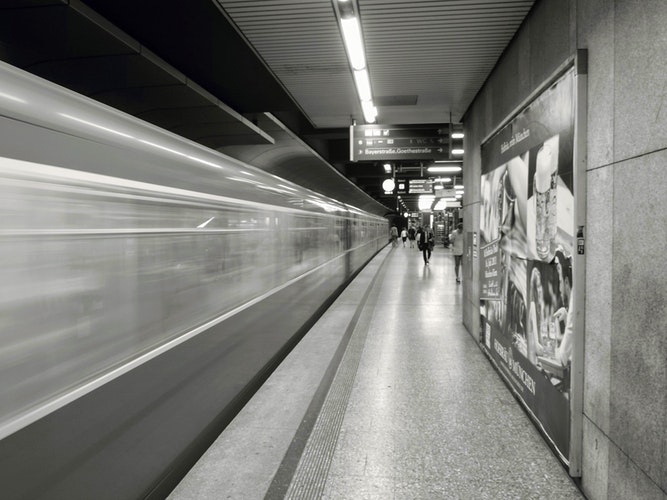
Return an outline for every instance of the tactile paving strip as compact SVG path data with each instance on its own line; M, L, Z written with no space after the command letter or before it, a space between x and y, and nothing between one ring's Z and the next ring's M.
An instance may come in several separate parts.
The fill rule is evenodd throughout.
M349 325L345 336L348 340L345 350L331 379L322 381L322 384L330 384L326 396L317 408L310 408L308 412L319 411L313 425L306 416L295 438L295 443L307 439L286 489L286 477L279 471L265 499L284 498L294 500L320 498L324 490L328 473L334 453L363 350L374 308L364 308L370 297L376 299L381 289L381 283L385 274L384 261L360 303ZM280 467L289 468L289 451ZM309 432L308 436L302 435Z
M324 489L329 469L334 453L361 357L364 347L373 310L363 310L367 299L360 304L361 312L353 333L330 388L302 455L287 493L286 498L292 500L321 498ZM369 290L371 294L377 294L380 288L372 285Z

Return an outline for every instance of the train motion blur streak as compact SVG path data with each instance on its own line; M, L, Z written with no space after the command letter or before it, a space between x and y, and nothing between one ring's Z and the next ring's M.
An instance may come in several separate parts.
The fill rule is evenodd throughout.
M341 286L385 244L386 221L319 195L13 68L0 62L0 321L0 478L5 498L133 498L163 495L253 389L253 385L280 358Z

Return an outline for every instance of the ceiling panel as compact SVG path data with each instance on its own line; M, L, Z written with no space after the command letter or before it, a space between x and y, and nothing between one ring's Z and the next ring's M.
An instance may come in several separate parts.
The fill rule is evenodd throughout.
M373 93L378 103L378 122L407 124L448 122L451 116L453 121L458 122L533 4L533 0L357 0L362 26ZM345 52L331 1L275 0L217 0L222 8L293 97L316 127L336 128L348 126L352 119L363 122ZM398 99L402 96L416 96L416 99Z
M357 101L356 94L341 36L337 25L333 7L330 1L265 0L260 2L248 0L219 0L220 5L287 90L316 127L327 128L344 127L350 124L352 113L361 116L361 109Z

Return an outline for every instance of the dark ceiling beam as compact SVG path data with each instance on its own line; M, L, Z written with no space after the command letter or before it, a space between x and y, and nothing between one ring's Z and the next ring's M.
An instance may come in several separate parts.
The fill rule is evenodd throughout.
M273 139L237 112L189 79L182 73L80 1L14 0L0 5L0 57L8 63L185 137L211 147L217 147L235 138L256 143L272 143Z

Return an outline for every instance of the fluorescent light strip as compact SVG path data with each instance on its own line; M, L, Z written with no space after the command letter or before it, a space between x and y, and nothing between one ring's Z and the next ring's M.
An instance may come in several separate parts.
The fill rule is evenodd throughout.
M361 101L372 101L372 96L369 77L366 69L360 70L353 70L356 85L359 97Z
M358 19L355 17L345 19L341 19L341 26L344 40L353 69L358 70L364 69L366 65L363 43Z
M364 119L368 123L375 123L377 116L377 109L374 105L372 99L372 93L368 71L366 67L366 62L363 41L359 19L354 14L354 9L345 8L347 12L339 11L341 30L349 61L353 71L353 75L358 95L361 103ZM340 0L339 3L347 3Z
M373 123L377 116L377 110L374 105L372 101L361 101L362 109L364 114L365 120L369 123Z
M460 166L433 166L427 168L428 173L429 172L438 173L451 173L458 172L462 170Z

